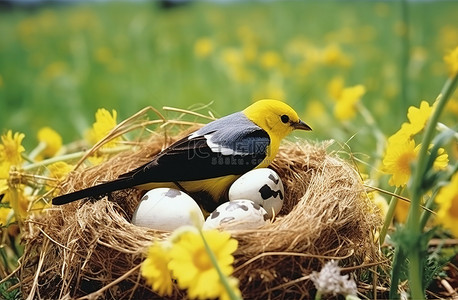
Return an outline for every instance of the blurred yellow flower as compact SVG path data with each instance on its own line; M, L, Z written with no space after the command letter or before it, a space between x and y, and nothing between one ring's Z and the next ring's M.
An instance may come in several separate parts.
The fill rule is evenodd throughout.
M42 143L44 148L41 150L40 155L44 157L45 158L49 158L54 156L58 153L62 146L62 138L56 131L49 127L42 127L38 132L37 137L40 143Z
M388 204L386 200L380 193L376 191L373 191L367 194L370 200L375 204L378 209L378 212L383 219L386 215L388 211Z
M344 89L344 81L343 77L339 76L332 79L327 85L327 90L332 99L336 101L340 98Z
M338 45L334 44L330 45L328 45L323 51L322 56L323 54L323 62L328 65L332 65L349 66L351 65L351 60L343 53Z
M25 193L23 185L13 186L6 185L7 189L3 192L4 196L2 200L3 203L9 203L10 207L12 208L17 219L23 219L27 216L30 202L29 195L28 197ZM4 189L1 186L0 189Z
M262 68L269 70L277 67L280 65L282 60L280 56L277 52L273 51L267 51L263 53L262 53L259 59L259 62Z
M458 46L457 46L448 54L444 57L444 61L445 61L448 67L451 78L452 77L456 76L458 73Z
M56 61L51 63L47 66L46 67L41 74L41 77L45 79L46 80L52 80L57 78L61 76L66 72L68 67L66 63L67 62L60 61Z
M305 113L311 117L317 120L324 120L321 118L327 118L326 112L326 108L321 101L317 100L312 100L308 102Z
M54 179L60 180L64 179L73 169L73 166L67 163L62 161L58 161L48 166L49 173L51 178L56 178Z
M445 108L444 111L444 112L449 113L454 115L458 115L458 98L451 98L447 103Z
M155 291L161 296L165 295L170 296L172 292L172 280L170 272L168 266L170 259L169 249L162 243L155 241L151 247L148 250L147 258L145 260L142 264L141 268L141 272L142 276L146 278L147 283L151 285L154 291Z
M346 121L351 119L355 117L357 108L356 106L359 101L366 91L365 87L362 85L356 85L356 86L344 88L334 108L334 113L335 117L341 121Z
M256 99L276 99L284 101L286 98L285 90L283 89L282 84L281 82L269 82L268 84L261 89L253 94L253 98Z
M12 219L13 212L11 208L7 207L0 206L0 226L4 226L10 223Z
M194 53L197 57L201 58L205 58L209 56L213 51L214 47L213 42L210 38L200 38L195 42L194 47Z
M116 120L117 116L117 112L113 109L111 115L108 110L102 108L98 109L95 115L96 120L92 127L87 134L87 139L91 144L95 144L107 136L110 131L115 128L117 124ZM122 138L118 137L113 139L103 146L109 148L116 146L117 142Z
M188 289L189 298L207 299L220 297L224 290L222 287L219 275L207 252L202 238L198 231L188 231L181 234L176 240L170 252L171 260L168 266L177 280L179 287ZM237 241L231 238L228 233L216 230L202 231L202 233L215 257L219 267L223 274L227 276L231 274L233 270L232 264L234 260L232 253L237 249Z
M222 51L221 56L222 61L228 65L239 65L243 63L243 57L240 50L239 50L235 48L227 48Z
M114 59L114 56L111 49L107 47L101 47L97 48L94 54L94 57L96 61L102 64L107 64L111 63Z
M445 150L444 148L439 148L438 151L437 156L433 164L433 168L436 170L441 170L445 169L448 165L449 159L448 160L448 155Z
M242 53L243 51L243 57L245 61L250 62L254 62L258 55L258 50L256 44L249 42L251 43L245 43L243 46Z
M455 173L451 179L450 183L446 186L442 187L437 195L435 200L438 205L437 216L436 220L446 228L449 228L455 237L458 237L458 178L458 173Z
M410 207L410 202L399 200L396 206L395 213L396 220L401 223L405 223L406 222Z

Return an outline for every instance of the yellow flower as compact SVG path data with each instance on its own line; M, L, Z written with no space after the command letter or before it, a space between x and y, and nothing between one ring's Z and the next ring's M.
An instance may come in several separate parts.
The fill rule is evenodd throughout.
M168 266L177 280L179 287L188 289L188 294L190 299L197 298L202 299L215 298L220 297L223 291L218 273L211 260L206 250L201 235L196 231L188 231L181 234L176 240L170 252L171 260ZM216 230L211 230L202 232L210 248L214 254L219 267L223 274L227 276L231 274L233 270L232 264L234 260L232 253L237 249L237 240L231 239L230 234Z
M240 299L242 298L241 292L239 288L239 283L238 279L231 276L232 277L227 277L229 288L234 292L236 296ZM229 300L231 299L227 291L223 285L221 283L220 288L220 294L219 299L222 300Z
M4 226L8 224L12 221L12 209L8 207L6 207L0 206L0 226Z
M0 187L1 191L6 186L6 190L3 192L4 196L2 200L3 203L9 203L10 207L13 209L15 216L21 219L25 218L27 216L30 202L29 197L25 194L23 186L14 186L12 187L7 185L5 179L5 184Z
M448 160L448 155L445 150L444 148L439 148L438 151L437 156L433 164L433 168L436 170L441 170L445 169L448 165L449 159Z
M458 73L458 47L455 47L451 52L444 57L444 61L445 61L448 67L451 78L452 77L456 76Z
M0 162L5 161L12 165L18 165L22 162L22 158L21 153L25 151L24 147L22 145L22 141L26 135L17 132L13 134L10 129L6 134L2 135L1 138L2 144L0 144Z
M279 54L277 52L273 51L268 51L263 53L262 53L259 60L260 61L260 65L265 69L272 69L279 66L281 62L281 58Z
M437 221L443 225L444 227L449 228L455 237L458 237L458 178L458 173L455 173L452 178L449 184L441 188L435 200L439 207L437 211Z
M208 57L213 51L214 46L212 40L208 38L200 38L195 42L194 47L194 53L197 57L202 58Z
M410 131L410 135L414 135L423 130L427 122L433 111L434 105L429 107L429 103L425 101L421 101L419 109L414 106L410 106L408 110L407 116L409 120L409 124L405 125L406 130Z
M235 48L228 48L223 50L221 55L222 61L226 64L230 66L235 65L241 65L243 62L243 57L241 51Z
M73 166L68 164L68 163L62 161L58 161L48 166L48 169L50 173L50 177L55 179L60 180L64 179L73 169Z
M49 158L55 156L61 148L62 146L62 138L56 131L49 127L42 127L38 132L37 137L40 143L43 143L44 147L40 154L45 158Z
M344 89L344 79L341 77L335 77L329 82L327 86L328 94L336 101L341 97L343 89Z
M117 125L116 118L117 118L117 114L116 110L112 110L112 113L103 108L98 109L95 115L96 121L88 132L87 137L91 144L95 144L99 141L106 137L109 132ZM118 137L105 144L104 147L110 148L111 147L115 147L117 142L122 138Z
M451 98L447 103L445 108L444 111L445 112L452 114L456 116L458 116L458 98L454 97L456 98Z
M397 203L395 210L395 216L397 221L401 223L405 223L406 222L410 207L410 202L409 202L401 200Z
M336 65L347 66L351 65L351 60L343 53L338 45L334 44L333 44L326 47L323 52L323 62L328 65Z
M411 172L410 164L416 159L420 147L415 147L415 143L412 139L405 138L401 135L398 136L394 135L389 138L387 147L385 155L383 159L383 170L384 172L392 175L388 183L393 186L404 186L410 178Z
M338 120L345 121L354 118L356 114L356 104L360 101L361 97L365 94L365 87L362 85L356 85L356 86L344 88L334 108L334 114Z
M406 126L402 126L400 130L390 137L388 138L388 142L386 152L382 162L383 164L383 171L388 174L392 175L388 183L393 186L404 186L408 181L411 175L411 163L416 159L421 146L421 144L415 147L415 141L411 138L409 130L405 130ZM433 164L434 169L438 170L443 169L448 165L448 155L443 148L439 148L438 151L437 156Z
M369 199L375 204L381 217L385 217L388 211L388 204L386 200L380 193L376 191L373 191L367 194Z
M172 291L172 280L170 272L168 268L168 264L170 260L169 248L168 250L162 242L155 241L151 247L149 248L147 257L142 264L141 269L142 276L145 277L148 284L152 285L153 290L157 292L161 296L167 295L167 296L171 295Z

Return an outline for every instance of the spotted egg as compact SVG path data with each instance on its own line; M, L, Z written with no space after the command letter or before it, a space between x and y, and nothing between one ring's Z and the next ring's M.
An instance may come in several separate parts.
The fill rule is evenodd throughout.
M267 211L269 218L279 213L283 205L284 195L284 189L283 184L278 174L274 171L268 168L260 168L247 172L235 181L231 186L229 190L229 200L232 201L238 199L248 199L260 205Z
M133 215L132 222L134 225L151 228L157 230L172 231L181 226L186 225L195 225L194 217L203 223L204 221L204 217L198 204L188 195L180 190L168 188L157 188L149 191L143 196L138 206Z
M268 219L267 212L259 205L252 201L243 199L226 202L217 207L207 218L202 229L214 229L216 228L229 230L230 229L256 229L265 225Z

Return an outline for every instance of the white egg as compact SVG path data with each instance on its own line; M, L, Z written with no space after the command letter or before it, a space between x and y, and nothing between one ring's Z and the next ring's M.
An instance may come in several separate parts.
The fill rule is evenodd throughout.
M284 193L284 189L283 184L278 174L274 171L268 168L260 168L247 172L235 181L231 186L229 190L229 200L232 201L238 199L248 199L260 205L267 211L269 218L279 213L283 205Z
M204 221L204 217L199 206L190 196L183 192L175 189L167 188L157 188L149 191L143 196L136 210L133 215L132 222L134 225L151 228L157 230L172 231L181 226L186 225L195 225L195 222L193 218L198 218L201 225Z
M217 207L207 218L202 229L213 229L217 228L224 229L256 229L265 225L268 219L267 212L257 204L249 200L241 199L237 200L226 202Z

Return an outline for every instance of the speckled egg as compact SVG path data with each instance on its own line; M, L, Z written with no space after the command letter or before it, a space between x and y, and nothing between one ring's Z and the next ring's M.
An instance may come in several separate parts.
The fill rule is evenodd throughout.
M181 226L186 225L195 225L191 216L192 213L204 223L204 217L198 204L187 194L179 190L168 188L157 188L149 191L143 196L136 210L133 215L132 222L134 225L151 228L157 230L172 231Z
M265 225L268 219L267 212L259 205L252 201L243 199L226 202L217 207L207 218L202 229L213 229L217 228L224 229L256 229Z
M229 190L229 200L244 199L248 199L260 205L267 211L269 218L279 213L283 205L284 193L284 189L283 184L278 174L274 171L268 168L260 168L248 172L236 180L231 186Z

